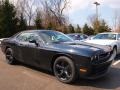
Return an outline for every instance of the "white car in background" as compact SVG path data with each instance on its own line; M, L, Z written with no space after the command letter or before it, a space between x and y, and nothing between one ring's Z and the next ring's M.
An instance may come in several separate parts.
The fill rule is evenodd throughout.
M107 45L110 46L113 51L113 55L115 59L116 55L120 53L120 33L108 32L105 33L102 33L98 34L95 36L90 40L85 40L84 42L95 44L103 45Z

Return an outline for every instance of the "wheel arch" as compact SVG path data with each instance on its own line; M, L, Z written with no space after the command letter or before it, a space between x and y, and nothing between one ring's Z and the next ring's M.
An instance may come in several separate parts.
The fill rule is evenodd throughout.
M6 46L5 49L5 53L7 49L11 47L10 46Z
M119 52L118 53L119 49L118 51L118 46L116 45L114 45L113 47L113 51L115 47L116 50L118 55Z
M113 49L116 48L117 51L118 46L116 44L115 46L114 44Z

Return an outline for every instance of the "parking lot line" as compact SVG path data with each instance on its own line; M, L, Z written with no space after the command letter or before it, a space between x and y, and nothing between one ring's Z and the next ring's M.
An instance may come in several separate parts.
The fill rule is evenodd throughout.
M119 62L120 64L120 60L113 63L114 66L118 64Z

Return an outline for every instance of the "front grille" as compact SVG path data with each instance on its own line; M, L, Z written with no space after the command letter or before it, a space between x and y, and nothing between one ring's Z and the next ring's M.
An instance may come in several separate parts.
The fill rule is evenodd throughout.
M91 62L94 64L99 64L107 61L108 60L109 60L111 53L103 53L96 56L98 57Z

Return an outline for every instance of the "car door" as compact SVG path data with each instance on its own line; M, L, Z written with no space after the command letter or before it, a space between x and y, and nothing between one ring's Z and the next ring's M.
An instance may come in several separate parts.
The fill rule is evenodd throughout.
M35 63L31 62L34 60L35 52L35 50L33 49L37 48L35 44L33 43L28 42L35 37L37 37L32 33L23 33L17 36L19 37L16 37L16 42L17 46L16 44L16 48L15 52L16 50L15 54L17 55L15 55L17 59L28 64L34 63L33 64Z
M15 42L15 47L16 45L15 51L14 49L16 59L22 62L24 62L25 57L26 59L24 49L28 46L28 42L26 42L28 35L28 33L21 33L16 37Z
M40 43L40 40L38 35L33 33L29 33L29 35L26 41L27 43L27 48L26 46L22 52L24 52L23 58L24 56L24 61L28 64L30 64L36 66L36 58L39 58L35 56L37 55L35 54L37 54ZM32 41L36 41L36 43L34 42L30 42Z
M44 61L42 60L45 60L47 56L45 55L47 54L43 54L48 51L45 50L45 46L43 44L42 38L41 40L40 38L37 34L31 33L23 33L17 36L15 42L16 40L16 48L15 53L16 59L17 59L22 62L32 65L40 67L44 65ZM36 40L39 44L39 46L36 46L35 43L33 43L29 42L33 40Z
M30 34L29 41L29 43L26 51L23 51L27 53L27 55L25 55L29 58L25 60L27 61L26 62L30 64L38 67L45 68L46 67L46 63L47 59L49 59L48 55L46 55L50 52L49 51L46 47L46 46L41 38L41 37L36 34ZM32 40L36 41L37 44L36 44L30 41L34 41Z

